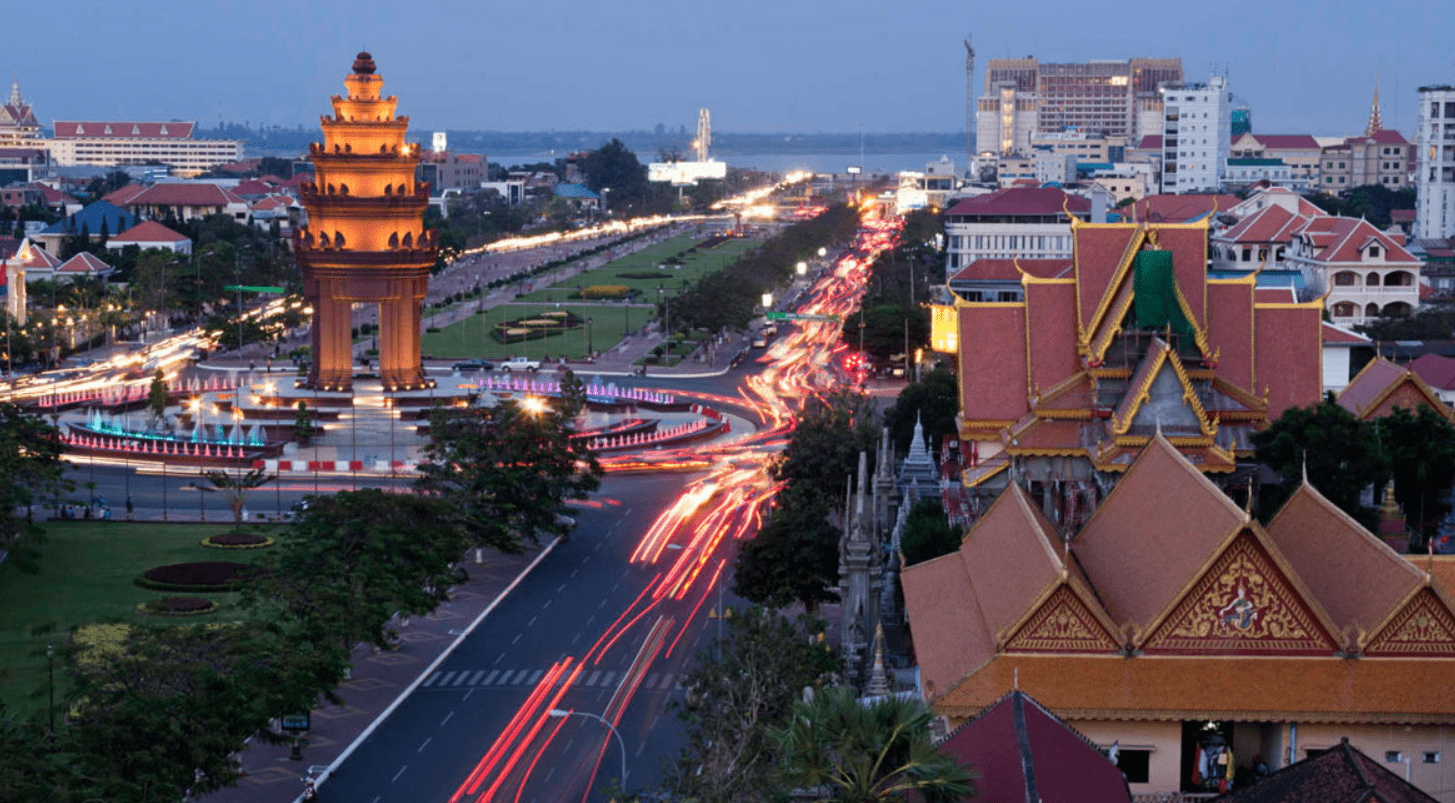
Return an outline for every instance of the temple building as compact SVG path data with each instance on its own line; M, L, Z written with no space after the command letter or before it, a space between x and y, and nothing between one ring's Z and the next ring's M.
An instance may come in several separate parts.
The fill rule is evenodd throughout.
M1018 483L1009 484L968 532L958 551L902 570L906 614L917 654L923 697L954 727L1018 689L1105 750L1115 744L1134 797L1209 791L1210 775L1197 762L1211 752L1232 756L1216 777L1236 790L1262 765L1273 771L1341 744L1344 739L1366 754L1398 762L1413 784L1440 800L1455 801L1455 768L1440 755L1455 733L1455 691L1445 680L1455 663L1455 618L1449 586L1455 561L1400 555L1304 482L1265 527L1218 488L1192 459L1208 447L1181 447L1155 430L1114 489L1087 522L1064 537Z
M346 81L347 97L332 97L334 115L320 118L325 141L309 146L317 178L300 187L300 199L308 214L308 225L295 232L295 251L304 271L304 293L316 312L312 326L312 363L306 384L319 390L348 391L352 388L351 310L354 304L379 305L379 376L386 392L428 387L421 363L420 346L421 304L427 293L430 269L439 251L433 232L423 227L423 214L428 202L428 184L416 181L417 147L404 142L409 118L395 115L397 98L381 96L382 81L369 52L360 52Z
M957 354L960 391L959 437L965 444L963 481L981 507L1014 480L1057 527L1072 529L1089 516L1158 430L1194 466L1231 487L1251 485L1255 471L1239 461L1253 454L1249 436L1290 407L1316 404L1321 394L1321 299L1300 303L1290 293L1268 294L1257 287L1257 272L1234 278L1208 276L1208 219L1192 223L1072 223L1074 252L1071 259L1011 260L1010 269L993 271L980 283L998 285L973 301L960 296L932 311L932 347Z

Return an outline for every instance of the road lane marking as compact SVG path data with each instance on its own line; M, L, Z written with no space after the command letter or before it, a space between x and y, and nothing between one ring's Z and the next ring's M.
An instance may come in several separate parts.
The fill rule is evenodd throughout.
M660 677L660 673L653 672L648 678L644 686L649 689L655 688L656 684Z
M444 674L444 676L440 679L439 686L443 687L444 686L448 685L450 680L456 673L452 671Z
M584 623L588 626L590 626L594 620L594 614L593 614L587 618L589 619Z
M395 782L407 768L407 764L401 767L401 768L391 780L391 783Z
M597 670L591 675L584 685L588 686L592 686L596 685L596 682L601 675L603 671Z
M544 778L544 779L548 783L556 770L556 767L553 766Z
M442 674L441 672L435 672L421 685L425 687L430 687L437 681L438 681Z
M565 591L567 587L568 583L562 583L558 588L557 593L561 593Z
M425 740L417 750L416 753L422 753L431 740L432 737L427 737Z
M575 569L574 568L571 574L570 573L570 578L574 578L577 574L579 572L579 568Z
M579 631L573 638L571 644L574 645L578 642L582 635Z
M455 687L463 686L469 674L468 670L459 673L459 675L451 685Z
M514 640L513 638L512 645L513 645L519 642L523 635L523 633L518 633Z
M533 617L528 623L527 628L532 627L538 619L538 615Z
M441 722L440 725L442 728L452 717L455 711L449 711Z
M553 600L548 598L542 606L542 610L548 609L550 605Z
M645 739L641 744L635 754L635 758L640 758L647 744Z
M473 674L468 682L468 685L473 686L477 684L482 676L485 674L485 670L479 670Z
M527 683L532 685L536 684L544 673L544 670L536 670L531 676Z
M520 671L512 682L512 685L518 685L522 683L530 672L527 668Z
M462 699L462 701L468 700L468 698L473 694L474 688L468 690Z
M492 685L496 677L500 674L500 670L492 670L486 677L481 685Z
M505 657L506 653L502 652L497 658L494 664L498 664Z

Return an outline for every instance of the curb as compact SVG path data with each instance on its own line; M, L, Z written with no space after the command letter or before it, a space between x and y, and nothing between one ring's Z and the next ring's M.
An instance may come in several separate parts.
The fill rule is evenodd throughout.
M557 536L544 550L504 589L491 602L449 646L443 651L353 740L314 780L314 789L320 788L329 777L418 687L485 619L504 598L510 594L516 587L554 548L561 540ZM294 799L294 803L303 803L303 792Z

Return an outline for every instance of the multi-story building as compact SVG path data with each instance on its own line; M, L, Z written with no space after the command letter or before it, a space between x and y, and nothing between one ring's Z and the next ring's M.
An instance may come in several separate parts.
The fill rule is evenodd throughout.
M1017 188L1004 189L961 201L946 213L947 274L951 276L978 259L991 258L1049 259L1070 258L1072 252L1071 217L1088 220L1092 214L1091 201L1056 188Z
M25 103L20 94L17 80L12 82L12 90L8 100L0 109L0 148L34 148L39 146L39 125L29 104Z
M1210 233L1210 248L1211 266L1217 269L1249 272L1265 270L1283 270L1288 268L1287 259L1295 234L1314 218L1327 216L1324 211L1298 194L1284 187L1273 187L1254 194L1225 212L1239 221L1227 229Z
M1144 122L1160 121L1161 100L1157 88L1164 83L1182 81L1181 59L1140 58L1045 65L1030 57L1021 59L991 59L987 67L985 89L976 106L977 147L981 152L1024 153L1030 146L1031 134L1061 132L1070 129L1132 141L1144 134Z
M1409 174L1408 165L1410 144L1399 132L1385 129L1375 131L1365 136L1348 138L1343 143L1323 149L1319 189L1333 193L1359 186L1380 185L1393 190L1400 189L1408 185Z
M1280 159L1238 158L1229 158L1226 164L1225 183L1230 186L1243 187L1261 182L1265 182L1272 186L1287 187L1293 185L1291 168Z
M432 194L437 195L447 189L478 190L483 182L487 180L487 160L484 155L455 153L448 151L427 151L422 153L421 160L416 169L416 180L429 183Z
M1166 83L1161 88L1164 116L1162 175L1162 192L1167 193L1194 193L1219 189L1223 182L1230 150L1231 97L1224 77L1214 76L1205 84Z
M1030 148L1034 150L1048 150L1058 154L1074 156L1078 163L1094 162L1099 163L1124 161L1127 139L1120 137L1109 137L1104 135L1072 130L1060 132L1034 134L1030 140Z
M1245 133L1237 138L1231 145L1229 151L1229 158L1279 159L1288 167L1293 188L1301 190L1313 189L1317 186L1323 151L1323 147L1313 136L1304 134L1284 135Z
M90 165L104 167L158 163L168 165L173 173L180 176L194 176L221 165L239 161L243 156L243 142L239 140L200 140L192 138L195 122L55 121L53 138L44 142L56 164L62 166Z
M1381 231L1365 220L1345 217L1312 217L1293 234L1287 256L1289 266L1302 272L1306 286L1328 294L1325 303L1334 323L1347 326L1366 323L1382 315L1408 315L1419 306L1420 275L1423 264L1398 241L1404 239Z
M1417 210L1415 236L1422 239L1443 239L1455 237L1455 85L1420 87L1419 121L1416 142L1417 158L1416 181Z

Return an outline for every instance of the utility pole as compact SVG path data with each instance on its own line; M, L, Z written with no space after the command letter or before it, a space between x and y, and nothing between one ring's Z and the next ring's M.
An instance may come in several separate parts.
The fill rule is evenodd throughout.
M973 142L975 125L974 80L975 51L971 43L971 37L967 36L963 42L966 52L966 137L967 157L966 170L968 171L974 159L974 146Z

